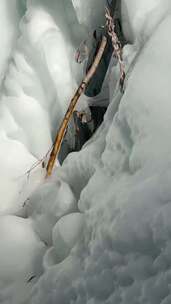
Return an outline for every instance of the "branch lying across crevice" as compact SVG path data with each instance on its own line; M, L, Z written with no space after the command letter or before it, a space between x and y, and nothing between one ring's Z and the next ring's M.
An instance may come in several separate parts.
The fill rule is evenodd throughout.
M72 99L59 129L57 133L53 148L51 152L47 167L46 169L47 171L46 177L50 176L52 173L56 158L58 156L61 146L64 137L71 117L74 111L76 105L79 99L79 98L84 91L86 87L96 71L97 68L103 55L107 42L107 38L103 35L101 43L96 56L92 65L87 74L81 83L79 87L75 93L73 98Z
M73 114L76 105L81 95L85 90L90 81L96 72L105 50L107 43L107 39L105 35L104 35L94 60L85 77L78 88L73 97L66 113L58 131L54 143L43 158L37 161L26 173L29 179L30 172L41 164L42 168L46 168L46 173L46 177L50 176L52 173L56 158L59 154L62 142L65 136L70 119ZM123 93L123 89L125 77L125 73L123 60L122 55L122 44L119 39L117 31L115 27L115 23L112 16L112 13L107 7L105 12L106 22L106 26L105 26L107 34L110 36L112 43L113 49L113 53L118 60L120 68L120 88ZM85 55L88 54L88 51L85 40L83 43L83 49L85 49ZM76 57L77 62L81 61L80 60L80 49ZM47 168L46 165L46 160L50 154L48 163L47 164Z

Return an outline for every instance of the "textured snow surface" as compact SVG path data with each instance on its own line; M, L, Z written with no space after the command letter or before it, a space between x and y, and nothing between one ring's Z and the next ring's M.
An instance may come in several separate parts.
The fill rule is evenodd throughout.
M106 1L99 0L75 1L45 0L11 1L10 14L7 0L1 1L0 12L5 18L0 21L6 32L5 37L1 42L4 56L0 63L1 88L0 105L0 267L0 303L5 304L134 304L171 304L171 187L171 144L168 136L171 128L171 88L170 84L171 72L171 43L170 39L171 19L170 11L171 5L169 0L122 0L123 27L128 40L132 43L125 46L123 52L127 74L124 94L120 93L118 86L119 72L114 62L109 76L110 103L101 126L81 151L69 154L62 166L57 163L52 177L44 181L45 170L39 165L29 173L29 169L46 154L52 144L52 140L80 77L82 67L77 67L74 63L74 50L88 34L92 27L103 23L103 9ZM71 127L67 140L71 145L73 133ZM82 96L80 108L86 106L86 98Z

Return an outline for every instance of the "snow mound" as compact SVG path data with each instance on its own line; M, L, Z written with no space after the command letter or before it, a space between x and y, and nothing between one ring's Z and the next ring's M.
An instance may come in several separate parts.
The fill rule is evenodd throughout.
M68 184L61 180L57 180L56 182L46 182L41 185L33 194L26 203L26 210L27 216L31 218L34 229L42 240L49 244L52 244L52 228L61 217L76 210L77 207L75 198Z
M136 303L165 304L170 302L170 241L171 225L169 220L171 211L170 204L170 178L171 160L169 152L171 148L168 138L168 132L171 128L169 114L171 110L169 85L171 44L167 41L171 24L171 17L169 16L161 23L136 57L129 73L123 98L116 88L113 99L109 107L103 124L93 139L77 155L77 159L72 155L68 157L60 171L60 176L69 182L74 192L77 183L88 178L88 183L85 183L81 192L75 191L78 202L78 208L84 214L86 225L84 239L79 242L76 249L71 253L71 257L76 257L81 271L77 272L78 265L72 265L72 271L78 275L70 276L67 283L71 288L65 289L66 275L68 280L68 273L64 271L63 275L58 275L57 268L50 267L37 283L32 296L31 303L37 304L41 302L45 303L67 302L80 303L115 303L119 304ZM73 178L65 175L74 162ZM93 159L94 154L96 158L94 169L88 169ZM80 176L79 162L87 164L82 168ZM119 111L115 114L116 105L120 99ZM54 250L50 252L53 260ZM43 285L47 287L46 293L43 289ZM100 152L96 150L100 147ZM105 138L105 142L101 137Z
M0 293L4 304L12 296L12 303L23 303L23 300L27 298L32 286L32 279L37 280L40 275L42 271L41 260L45 250L44 244L38 239L36 235L33 231L29 220L23 219L19 217L13 216L0 216L0 238L1 242L0 259ZM21 286L23 289L20 294L20 290Z
M124 0L121 2L122 10L122 20L123 28L126 38L131 42L135 42L137 39L142 45L145 41L153 32L158 25L164 18L167 15L171 12L171 5L169 0L139 0L138 2L135 0Z
M51 146L53 138L76 86L75 75L80 72L70 63L73 59L73 49L92 27L103 23L104 0L73 1L76 11L73 10L72 1L27 0L28 10L20 25L21 36L18 41L2 85L0 104L0 198L0 238L1 242L0 259L0 303L5 304L54 304L58 303L91 304L145 304L169 304L171 300L171 204L171 158L170 154L171 146L168 136L171 126L170 80L171 52L170 31L171 25L170 0L142 0L138 2L134 0L122 1L123 26L127 38L135 44L125 46L123 53L127 74L124 95L120 91L118 85L118 67L112 66L109 82L110 86L110 102L102 124L95 134L84 146L80 152L70 154L61 166L56 166L52 177L43 183L45 171L40 164L41 159ZM29 171L37 160L39 164L33 171ZM13 18L16 27L12 37L17 33L17 19ZM80 21L82 25L80 31L76 33ZM9 16L10 30L12 22ZM13 40L9 39L11 47Z
M58 260L61 261L66 258L69 254L70 250L74 247L77 242L79 242L81 237L82 237L84 224L84 215L79 213L73 213L62 217L57 223L53 229L52 233L53 245L55 249Z

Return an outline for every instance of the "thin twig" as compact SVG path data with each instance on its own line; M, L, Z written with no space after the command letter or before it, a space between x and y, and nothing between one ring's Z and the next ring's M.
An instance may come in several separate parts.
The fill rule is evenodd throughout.
M40 159L39 159L35 162L33 164L27 171L18 177L17 178L17 179L22 178L26 175L27 175L27 179L29 179L30 175L31 172L41 164L43 169L44 168L46 167L45 162L45 161L52 150L53 146L53 143L52 145L48 150L46 154Z
M42 159L37 160L25 174L29 176L31 172L32 171L41 164L42 164L43 169L44 167L44 162L50 153L53 148L53 145L52 145L47 152L42 158Z
M115 29L115 25L109 9L106 7L105 9L106 25L108 32L108 34L111 38L113 48L114 52L114 54L118 60L120 69L120 85L122 91L123 89L123 88L125 77L125 69L122 56L122 46L120 42L116 32Z
M102 40L100 46L94 61L92 65L87 74L81 83L79 87L75 93L74 96L71 101L67 111L62 122L57 134L53 148L48 162L47 169L47 173L46 177L51 176L52 172L56 158L60 150L61 145L64 137L65 135L66 129L69 123L69 122L79 98L84 91L86 87L96 71L97 68L103 55L107 42L107 38L103 35Z

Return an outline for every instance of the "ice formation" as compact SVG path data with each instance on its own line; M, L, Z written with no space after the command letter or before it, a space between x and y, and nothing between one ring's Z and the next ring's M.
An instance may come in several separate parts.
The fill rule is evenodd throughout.
M118 83L119 71L116 61L111 63L109 76L106 80L109 87L109 105L102 124L94 135L84 146L81 151L70 153L61 167L57 161L53 176L45 181L45 171L40 164L30 171L31 167L45 155L51 146L54 135L65 112L70 99L81 77L81 68L74 63L74 51L81 41L86 38L92 28L104 22L104 0L64 0L36 0L20 1L1 0L0 6L1 26L4 30L1 36L1 45L2 53L0 63L1 92L0 97L0 218L0 303L5 304L65 304L171 304L171 298L171 205L171 186L171 144L168 137L171 126L170 80L171 52L170 32L171 26L171 4L169 0L122 0L122 24L128 43L123 50L123 56L126 69L126 78L124 94L120 92ZM86 107L87 101L83 95L80 102L80 107ZM68 136L68 143L72 144L72 127Z

